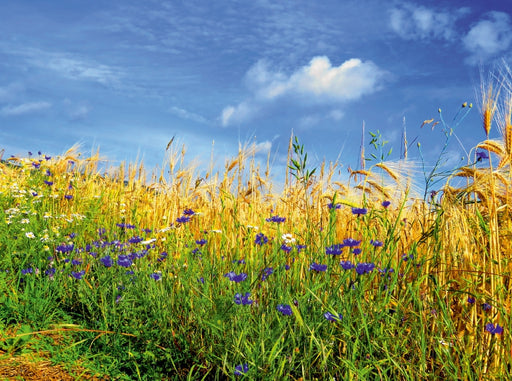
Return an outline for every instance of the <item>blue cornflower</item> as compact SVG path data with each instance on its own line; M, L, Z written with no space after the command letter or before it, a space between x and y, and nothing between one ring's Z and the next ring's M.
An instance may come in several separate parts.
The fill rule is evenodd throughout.
M58 252L64 253L68 253L74 250L74 245L72 244L68 245L64 244L60 244L62 245L57 246L55 250Z
M488 154L484 151L478 151L476 154L476 158L478 162L484 160L489 159L489 158Z
M267 237L262 233L258 233L255 238L255 244L262 246L262 245L267 243L268 241L268 237Z
M113 265L113 261L112 258L108 255L105 256L99 259L105 267L111 267Z
M198 277L198 282L202 283L203 285L205 282L204 277L200 277L199 279Z
M384 201L380 204L385 208L386 208L392 203L389 201Z
M80 259L72 259L71 263L73 264L71 265L77 266L82 264L82 260Z
M188 216L180 216L182 217L178 217L176 220L177 223L182 223L182 224L186 223L190 221L190 217Z
M355 266L354 264L347 260L348 261L340 261L340 264L344 270L350 270L354 268Z
M352 214L354 214L358 216L367 214L367 209L365 208L357 208L353 207L352 210Z
M247 279L248 275L245 273L241 272L241 273L237 275L234 271L232 271L228 273L223 276L226 277L232 281L238 283Z
M246 264L245 258L244 260L243 258L239 260L234 259L233 261L232 259L232 263L237 264Z
M328 206L329 209L339 209L341 208L341 204L337 203L338 204L329 203Z
M370 243L371 244L375 247L381 247L383 246L383 242L376 240L371 240Z
M285 244L282 244L281 246L281 250L282 250L287 253L288 253L292 250L292 246L289 246Z
M320 272L326 271L327 267L327 265L322 264L318 264L314 262L310 265L310 270L312 270Z
M70 200L74 197L71 195L65 195L64 198L68 200Z
M160 256L157 260L158 262L162 262L163 261L167 258L168 254L167 252L163 252L159 254L161 255Z
M135 225L124 223L118 223L115 225L122 229L134 229L135 227Z
M485 330L492 334L492 335L497 334L502 334L503 332L503 327L499 326L498 324L494 325L493 323L489 323L485 326Z
M250 292L246 292L245 295L238 293L235 294L234 299L235 304L240 305L251 305L253 302L253 300L249 299L250 295Z
M40 167L40 163L32 162L32 166L37 169L41 168Z
M161 279L162 277L161 272L157 272L150 274L150 277L156 281L162 280Z
M196 240L196 244L200 246L202 246L206 244L207 242L207 240L206 239L202 239L200 240Z
M296 245L297 252L299 253L304 249L308 246L307 245L303 245L299 244L300 245Z
M85 274L85 270L81 270L83 271L75 272L71 272L71 274L75 279L80 280L81 280L84 274Z
M49 186L52 186L54 184L52 183L54 182L45 180L44 183Z
M358 255L361 254L362 250L359 248L354 248L352 251L352 252L354 255Z
M48 268L45 272L45 274L51 278L53 277L56 271L56 269L52 267Z
M284 304L279 304L276 309L284 315L292 315L292 309L290 305Z
M266 280L274 271L275 270L271 267L268 267L263 270L262 279L262 281Z
M134 244L138 243L142 241L144 241L142 240L144 239L139 236L134 236L130 238L129 238L128 242Z
M275 215L268 218L265 220L268 222L282 223L285 222L286 218L285 217L281 217L277 215Z
M21 270L22 275L32 274L33 272L33 268L31 267L24 269Z
M343 246L348 247L355 247L360 245L361 241L362 240L355 240L351 238L348 238L343 240Z
M335 244L328 247L326 247L326 254L329 255L340 255L342 252L342 248L345 247L341 244Z
M372 263L358 263L356 266L356 271L359 275L363 275L367 273L370 273L375 267L376 266Z
M52 174L48 168L45 173L46 176L50 177Z
M327 320L332 321L338 321L342 320L342 315L340 314L336 315L330 312L326 312L325 314L324 312L324 316Z
M234 375L237 376L241 376L241 375L246 373L249 371L249 367L247 363L246 363L239 365L235 366L235 368Z
M128 255L119 255L118 257L117 264L118 266L125 267L129 267L131 266L133 262L132 261L129 257Z
M469 304L474 304L476 300L474 297L468 296L467 301Z
M491 305L487 303L483 303L482 306L483 310L486 311L490 311L492 307Z
M414 255L413 254L407 255L408 254L403 254L402 256L402 260L405 261L412 260L414 259Z
M185 209L183 213L184 215L189 216L196 214L192 209Z

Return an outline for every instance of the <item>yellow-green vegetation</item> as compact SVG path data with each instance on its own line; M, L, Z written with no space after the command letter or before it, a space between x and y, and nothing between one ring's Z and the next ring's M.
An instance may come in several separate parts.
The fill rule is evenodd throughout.
M390 163L377 156L343 182L334 180L341 164L325 163L310 169L304 147L295 136L290 139L286 180L277 192L268 168L258 168L253 146L241 147L238 156L227 162L223 171L185 166L185 149L170 142L168 164L161 173L147 174L141 163L106 168L99 153L84 158L76 146L57 158L39 155L9 158L0 163L0 347L3 359L34 352L79 378L88 375L113 379L232 379L445 380L512 379L510 297L512 215L511 210L512 101L510 88L505 82L483 89L482 112L486 139L475 148L473 161L445 176L442 184L435 181L440 160L426 176L424 197L413 186L418 166L405 159ZM489 132L496 115L501 138L489 141ZM440 115L448 142L456 127L447 125ZM372 133L374 148L383 148L379 135ZM461 121L471 107L464 104L457 120Z

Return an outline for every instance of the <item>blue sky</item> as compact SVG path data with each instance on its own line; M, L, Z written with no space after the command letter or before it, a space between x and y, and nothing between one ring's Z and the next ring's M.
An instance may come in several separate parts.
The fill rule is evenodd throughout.
M367 131L380 131L394 149L391 159L398 159L405 117L408 141L420 141L427 159L440 151L444 141L440 128L420 127L424 120L438 117L438 107L449 121L464 101L476 103L475 92L480 86L480 68L485 71L497 62L512 63L512 4L508 1L301 1L229 1L67 1L3 0L0 4L0 144L7 155L26 155L27 150L59 154L78 142L86 154L95 146L114 163L142 157L149 168L163 164L167 143L175 135L175 144L186 144L188 159L199 158L199 165L207 169L213 140L216 165L223 166L226 157L236 154L239 143L255 143L259 149L258 158L264 162L270 149L274 171L284 171L287 146L292 129L305 145L312 164L338 160L345 168L358 166L363 120ZM468 149L485 138L476 106L457 132L460 143ZM448 149L455 164L462 152L458 142ZM408 151L411 158L419 157L415 145Z

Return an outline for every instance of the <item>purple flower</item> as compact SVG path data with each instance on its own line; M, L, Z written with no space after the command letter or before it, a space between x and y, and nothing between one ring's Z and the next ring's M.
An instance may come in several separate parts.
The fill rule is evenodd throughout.
M75 279L80 280L81 280L84 274L85 274L85 270L83 270L79 272L71 272L71 274Z
M299 253L304 249L308 246L307 245L303 245L299 244L300 245L296 245L297 252Z
M157 281L161 280L162 276L160 272L157 272L150 274L150 277L156 281Z
M340 314L336 315L330 312L325 312L324 315L325 319L329 320L330 321L338 321L342 320L342 315Z
M268 222L283 223L286 219L285 217L281 217L277 215L275 215L268 218L265 220Z
M103 256L105 257L100 258L100 260L105 267L111 267L113 265L113 261L111 257L109 255Z
M407 255L408 254L403 254L402 256L402 260L404 261L408 261L409 259L412 260L414 259L414 255L413 254Z
M474 304L476 300L474 297L469 296L467 299L467 302L470 304Z
M133 263L129 256L125 255L119 255L118 257L117 264L118 266L125 267L130 267L132 264Z
M354 248L352 251L353 254L355 255L359 255L361 253L361 249L359 248Z
M198 277L198 282L202 283L203 285L205 282L204 277L200 277L199 279Z
M238 293L235 294L234 299L235 304L240 305L251 305L253 302L253 300L249 299L250 295L250 292L246 292L245 295Z
M329 203L328 206L329 209L339 209L341 208L341 204L337 203L338 204Z
M384 201L380 204L385 208L386 208L392 203L389 201Z
M245 273L241 272L241 273L237 275L234 271L232 271L228 273L223 276L226 277L231 281L238 283L247 279L248 275Z
M190 221L190 217L188 216L181 216L183 217L178 217L176 220L177 223L181 223L182 224L186 223Z
M58 252L64 253L68 253L74 250L74 245L72 244L68 245L64 244L60 244L62 245L57 246L55 250Z
M29 267L30 268L22 269L21 271L22 275L32 274L33 272L33 268Z
M131 237L128 241L129 243L134 244L138 243L142 241L144 241L142 240L144 239L139 236L135 236Z
M358 216L367 214L367 209L363 208L357 208L353 207L352 210L352 214L354 214Z
M284 252L288 253L292 250L292 246L289 246L285 244L282 244L281 246L281 250L286 251Z
M32 162L32 166L37 169L41 168L40 167L40 163Z
M350 262L352 261L348 261L348 260L346 261L340 261L340 264L344 270L350 270L354 268L356 266Z
M45 272L45 274L51 278L53 277L56 271L56 269L52 267L48 268Z
M310 270L313 270L318 272L322 272L326 271L327 267L327 265L322 264L318 264L314 262L310 265Z
M279 304L276 309L284 315L292 315L292 310L290 305L284 304Z
M200 246L202 246L206 244L207 242L207 240L206 239L202 239L200 240L196 240L196 244Z
M342 248L345 247L341 244L336 244L328 247L326 247L326 254L329 255L340 255L342 252Z
M262 246L262 245L267 243L268 242L268 238L262 233L258 233L255 238L255 244Z
M485 326L485 330L492 334L493 335L498 334L502 334L503 332L503 327L499 326L498 324L494 325L493 323L489 323Z
M247 363L246 363L239 365L235 366L235 368L234 375L237 376L241 376L241 375L246 373L249 371L249 367Z
M486 311L490 311L492 307L491 305L487 303L483 303L482 306L483 310Z
M262 279L261 277L262 281L265 281L274 271L272 267L268 267L263 270Z
M190 216L196 214L192 209L185 209L183 213L186 216Z
M375 267L376 266L372 263L358 263L356 266L356 271L359 275L363 275L367 273L370 273Z
M71 261L72 265L77 266L82 264L82 260L80 259L74 259Z
M383 246L383 242L376 240L371 240L370 243L371 244L375 247L381 247Z
M64 198L68 200L70 200L74 197L71 195L65 195Z
M44 183L49 186L52 186L54 184L52 183L54 182L45 180Z
M361 240L355 240L351 238L348 238L343 240L343 246L348 247L354 247L359 246L359 245L361 242Z
M476 153L476 158L478 162L484 160L488 159L489 158L488 154L484 151L480 151Z

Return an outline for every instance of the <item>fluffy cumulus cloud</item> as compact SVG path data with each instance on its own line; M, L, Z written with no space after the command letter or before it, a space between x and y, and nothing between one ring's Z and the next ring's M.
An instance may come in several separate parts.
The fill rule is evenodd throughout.
M29 102L17 105L7 105L0 109L0 114L4 116L17 116L36 112L44 110L50 108L52 105L48 102L40 101L38 102Z
M253 96L248 100L242 102L235 106L224 107L221 117L222 126L226 126L249 119L268 103L274 100L282 98L292 99L304 103L327 104L351 101L376 91L381 87L385 72L371 61L363 61L356 58L350 59L337 66L333 66L327 56L313 57L309 64L288 75L277 71L273 71L265 61L260 61L249 70L246 76L246 82ZM339 111L334 115L339 118L343 114Z
M398 7L393 8L390 12L390 28L401 37L408 40L433 38L438 39L451 40L455 39L457 35L454 29L455 22L461 17L469 12L468 8L461 8L449 11L445 10L431 9L410 3L406 3Z
M482 60L501 54L509 50L512 44L512 28L511 19L508 14L501 12L490 12L484 18L473 25L467 34L463 39L464 47L472 54L468 59L468 63L477 63Z

